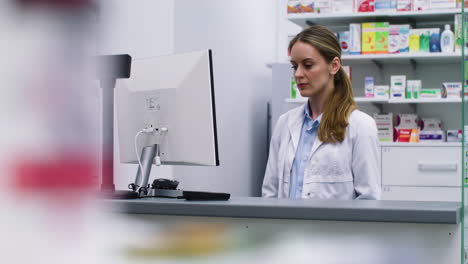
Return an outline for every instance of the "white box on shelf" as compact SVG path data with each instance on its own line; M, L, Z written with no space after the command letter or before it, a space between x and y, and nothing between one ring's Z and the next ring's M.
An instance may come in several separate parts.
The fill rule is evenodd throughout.
M446 141L449 142L461 142L462 140L462 130L460 129L461 130L455 129L457 130L446 130Z
M315 12L320 14L331 13L332 11L331 4L331 0L315 0L314 4Z
M421 80L407 80L407 85L406 90L407 88L406 98L408 99L412 98L414 99L418 99L419 97L420 91L422 87L422 83Z
M461 98L462 88L461 82L444 82L442 83L441 92L441 97L444 98Z
M389 113L383 114L374 113L373 116L374 120L375 120L377 127L389 127L393 128L393 113Z
M351 23L349 26L350 30L350 34L349 43L350 43L349 52L351 54L361 54L361 24L359 23Z
M419 119L418 115L414 114L408 114L400 113L396 115L396 119L395 126L396 127L404 129L415 129L419 128Z
M413 9L414 11L418 11L429 10L430 8L430 0L414 0L413 5Z
M456 8L456 0L430 0L430 8L433 9L445 9Z
M389 28L389 35L388 48L388 52L391 54L399 53L400 33L399 34L400 28L400 26L398 25L390 25Z
M374 0L374 9L376 13L388 12L395 11L396 9L396 0Z
M420 98L433 98L440 99L441 97L441 90L439 89L421 89L420 94Z
M442 122L440 119L434 118L422 118L420 121L420 125L421 131L431 131L442 130Z
M419 141L422 142L426 142L437 143L444 142L444 134L443 130L434 130L432 131L429 130L425 131L420 131L419 134Z
M365 89L365 97L368 98L373 98L374 96L374 78L372 77L365 77L365 81L364 85Z
M387 85L375 85L374 88L374 98L379 99L389 99L389 86Z
M397 0L397 11L412 11L412 0Z
M332 13L343 13L350 14L354 12L354 1L348 0L331 0Z
M338 32L338 37L340 46L342 51L342 55L349 54L350 39L349 38L350 32L348 31L340 31L342 32Z
M373 117L376 123L378 134L379 141L392 142L393 142L393 115L392 113L384 114L379 114L375 113L374 112Z
M410 30L411 28L409 24L401 24L403 25L399 25L399 52L402 53L409 52L409 46Z
M393 134L394 130L393 128L387 128L381 127L383 128L377 128L378 136L379 141L384 142L393 142L393 138L394 138Z
M404 75L392 75L391 77L390 92L391 98L405 98L406 82L406 76Z

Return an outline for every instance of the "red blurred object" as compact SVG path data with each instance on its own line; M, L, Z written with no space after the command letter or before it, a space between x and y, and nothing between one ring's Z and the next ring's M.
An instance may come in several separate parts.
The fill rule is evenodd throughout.
M97 183L97 175L98 169L96 160L85 157L85 156L67 153L53 159L43 160L20 158L14 165L14 186L17 190L32 191L43 191L65 189L69 190L88 189Z
M23 6L28 6L39 7L41 6L59 8L75 8L90 7L93 2L93 0L15 0L15 2Z
M357 5L358 12L374 12L374 0L358 0Z

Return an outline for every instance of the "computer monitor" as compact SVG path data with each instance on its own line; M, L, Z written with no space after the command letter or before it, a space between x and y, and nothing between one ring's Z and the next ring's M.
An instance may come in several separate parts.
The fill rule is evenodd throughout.
M182 165L219 166L213 76L212 55L211 50L204 50L185 53L133 60L131 77L127 80L118 80L116 94L117 114L120 154L120 162L125 163L138 163L137 153L141 155L143 148L159 144L159 149L161 164ZM135 143L135 136L144 129L151 129L155 132L140 133Z

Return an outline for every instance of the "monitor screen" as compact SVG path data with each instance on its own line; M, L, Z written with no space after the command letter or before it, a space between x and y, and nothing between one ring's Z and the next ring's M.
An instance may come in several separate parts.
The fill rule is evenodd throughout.
M200 51L133 60L131 77L127 80L118 80L116 90L117 117L120 149L120 161L124 163L138 163L135 148L135 144L139 154L143 147L159 144L161 164L174 165L219 166L214 93L212 58L211 50ZM148 128L154 128L154 132L142 133L134 140L138 132ZM164 127L164 132L160 130Z

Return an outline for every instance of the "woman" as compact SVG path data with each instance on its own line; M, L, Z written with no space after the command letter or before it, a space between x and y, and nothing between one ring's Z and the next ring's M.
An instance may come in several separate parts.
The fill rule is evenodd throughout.
M304 30L291 40L288 48L295 79L301 95L308 98L308 102L284 114L279 118L271 140L270 152L261 193L265 197L288 197L294 199L308 198L325 199L379 199L381 194L379 168L380 162L376 124L370 116L358 110L353 98L351 82L341 66L341 50L338 40L330 30L322 26L313 26Z

